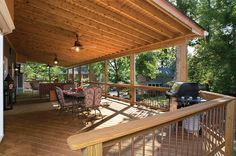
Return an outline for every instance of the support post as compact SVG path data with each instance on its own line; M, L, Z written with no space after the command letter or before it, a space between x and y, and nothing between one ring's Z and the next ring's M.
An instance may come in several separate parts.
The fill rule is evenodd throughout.
M184 43L180 44L175 48L177 48L176 53L176 81L181 81L186 82L187 80L187 42L182 42Z
M131 54L130 57L130 101L131 105L134 105L136 101L136 90L134 86L135 84L135 54Z
M82 85L82 78L81 69L82 71L81 66L79 66L78 77L79 75L79 83L81 87Z
M234 125L235 121L234 123L235 117L235 110L236 100L234 100L230 102L226 105L226 116L225 133L225 155L228 156L233 156L234 137Z
M74 67L72 67L72 75L71 79L74 84Z
M103 154L103 152L102 143L100 143L95 145L89 146L81 150L82 156L102 156Z
M69 80L69 69L67 67L67 83Z
M49 76L48 74L49 78L49 83L51 83L51 66L49 66L48 68Z
M89 82L92 82L92 75L93 77L92 72L92 64L89 64Z
M105 60L104 64L105 63L104 77L105 81L104 79L104 88L105 94L105 98L107 98L108 92L108 84L107 86L108 80L108 60Z

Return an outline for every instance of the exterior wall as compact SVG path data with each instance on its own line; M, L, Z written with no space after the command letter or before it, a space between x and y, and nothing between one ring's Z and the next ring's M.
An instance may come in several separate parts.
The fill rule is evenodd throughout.
M12 47L6 38L4 38L4 46L3 44L4 52L4 58L5 56L8 60L8 72L15 81L15 75L14 68L16 61L16 54L13 47Z
M0 103L1 107L0 105L0 143L4 135L3 118L4 118L3 113L3 65L4 47L4 40L3 36L12 32L15 27L12 18L15 15L9 13L9 11L5 2L5 0L0 0L0 65L1 63L0 68ZM10 1L13 2L13 0ZM12 4L11 6L13 6ZM10 16L12 15L12 17Z
M3 124L4 126L3 121L3 75L2 77L3 73L3 67L4 66L0 65L0 89L1 87L0 92L0 106L1 104L0 109L0 143L2 139L4 134L3 131ZM0 32L0 64L3 64L3 36Z

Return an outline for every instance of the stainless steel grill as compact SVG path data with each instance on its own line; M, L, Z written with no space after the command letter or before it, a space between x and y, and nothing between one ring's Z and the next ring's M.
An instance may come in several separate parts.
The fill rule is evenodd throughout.
M179 108L191 105L198 103L200 103L202 99L199 96L199 87L197 83L181 82L175 82L170 91L167 91L166 94L169 98L175 97L177 100L178 104L177 108Z

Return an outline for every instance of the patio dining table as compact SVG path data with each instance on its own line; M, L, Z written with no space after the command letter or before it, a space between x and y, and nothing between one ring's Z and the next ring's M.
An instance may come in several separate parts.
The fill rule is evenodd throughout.
M64 96L68 99L72 99L70 100L74 101L73 112L78 112L83 106L83 101L85 97L84 91L82 90L73 91L69 90L63 90L63 92Z
M68 90L63 90L63 94L67 96L67 97L71 97L77 99L77 100L81 100L84 99L85 96L84 91L80 90L81 91L75 91L77 92Z

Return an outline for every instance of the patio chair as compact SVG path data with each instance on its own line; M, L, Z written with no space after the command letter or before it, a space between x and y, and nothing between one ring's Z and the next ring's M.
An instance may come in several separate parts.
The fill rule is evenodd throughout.
M102 114L99 108L101 105L102 94L102 90L101 87L94 87L94 104L93 109L95 110L95 114L97 109L100 113L102 116Z
M92 108L93 110L94 100L94 88L86 88L84 92L85 96L83 106L83 111L89 112Z
M57 87L55 87L57 99L60 107L61 112L62 111L67 111L65 112L72 111L72 115L74 112L74 108L75 104L73 99L69 99L65 100L63 92L61 88Z

